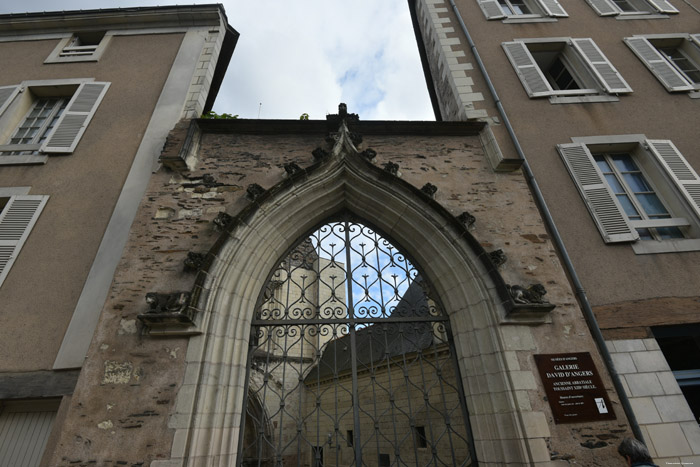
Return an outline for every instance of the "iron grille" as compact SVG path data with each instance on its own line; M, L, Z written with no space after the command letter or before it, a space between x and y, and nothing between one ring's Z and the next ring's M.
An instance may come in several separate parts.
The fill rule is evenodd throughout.
M243 466L332 466L476 465L466 409L447 316L433 297L428 284L408 258L377 231L346 215L319 228L297 245L273 272L258 302L252 326L246 383L246 410L243 418L238 463Z

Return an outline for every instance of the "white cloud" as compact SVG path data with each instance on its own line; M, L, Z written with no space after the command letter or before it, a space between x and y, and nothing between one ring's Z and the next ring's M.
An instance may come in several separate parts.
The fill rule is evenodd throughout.
M230 23L241 35L214 108L216 112L238 114L243 118L276 118L295 119L307 112L312 119L324 119L327 113L335 113L339 102L347 102L349 112L359 113L361 119L416 120L430 120L434 119L423 75L407 6L405 0L356 0L349 2L334 0L258 0L254 1L224 0L224 6ZM157 5L157 0L129 1L107 0L62 0L60 10L108 8ZM0 13L19 13L27 11L51 11L57 9L57 2L44 0L28 0L21 3L6 3L0 6ZM195 3L209 3L209 0L195 0Z

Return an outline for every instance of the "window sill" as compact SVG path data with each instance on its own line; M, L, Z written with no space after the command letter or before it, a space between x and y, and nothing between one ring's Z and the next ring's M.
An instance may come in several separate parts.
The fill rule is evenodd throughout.
M606 95L594 95L572 96L551 96L549 100L551 104L561 104L584 103L616 102L619 102L619 97L605 94Z
M24 165L41 164L45 164L48 160L48 155L40 154L37 155L31 154L29 155L0 155L0 166L9 165Z
M700 251L700 239L671 239L669 240L656 241L654 240L638 241L631 244L632 247L635 254L640 255L647 254L670 253L694 251Z
M514 16L502 20L503 23L509 23L513 24L522 23L534 23L555 22L559 21L555 18L549 17L540 17L542 16L534 17L528 17L522 18Z
M668 19L669 17L667 14L649 13L647 14L622 14L615 16L616 20L624 21L625 20L639 20L662 19Z
M700 90L695 90L697 91L692 91L688 93L689 97L693 99L697 99L700 98Z

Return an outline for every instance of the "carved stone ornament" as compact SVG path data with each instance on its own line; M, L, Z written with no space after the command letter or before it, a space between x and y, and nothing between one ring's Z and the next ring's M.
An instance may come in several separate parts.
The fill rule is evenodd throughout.
M217 216L213 221L213 222L218 230L224 230L229 223L233 220L232 216L231 216L225 212L220 212Z
M202 177L202 183L205 187L209 188L216 187L222 185L222 184L217 182L212 175L208 174L204 174Z
M468 229L472 227L475 224L476 218L468 212L464 211L459 215L457 216L457 220L461 223Z
M489 253L489 256L491 260L497 268L501 266L507 262L507 257L502 249L498 249Z
M549 303L543 298L547 294L545 287L541 284L534 284L526 288L519 285L507 285L508 290L514 302L518 304L542 304Z
M188 252L187 256L184 261L184 267L185 271L197 271L203 266L206 255L202 253Z
M377 153L376 151L370 148L366 148L361 154L364 158L371 161L372 160L376 157Z
M301 167L294 162L290 162L283 165L284 168L286 172L290 176L302 171Z
M330 155L328 151L327 151L322 148L318 147L312 151L312 154L315 160L318 161L324 159Z
M436 186L430 183L426 183L421 189L421 191L431 197L434 197L435 194L438 190Z
M398 175L399 165L393 162L388 162L383 165L384 170L395 176L397 176Z
M189 292L177 292L173 293L146 293L146 301L150 306L148 313L176 313L184 311L189 302L190 294Z
M255 200L265 193L266 190L261 186L255 183L248 186L246 190L246 194L249 199L254 201Z

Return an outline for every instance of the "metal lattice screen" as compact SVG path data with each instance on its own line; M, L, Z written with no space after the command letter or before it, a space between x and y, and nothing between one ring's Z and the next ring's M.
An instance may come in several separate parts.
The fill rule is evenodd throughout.
M432 297L428 285L404 254L374 230L347 217L326 224L299 243L274 271L259 301L253 321L246 393L246 407L239 459L240 465L273 466L287 465L328 466L472 465L470 438L464 399L453 350L448 318Z

